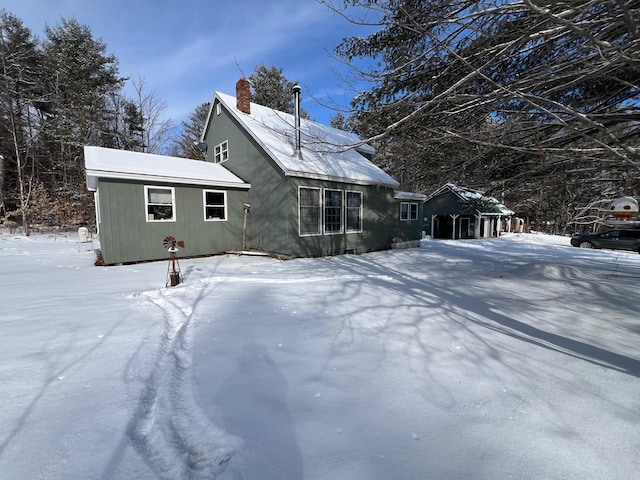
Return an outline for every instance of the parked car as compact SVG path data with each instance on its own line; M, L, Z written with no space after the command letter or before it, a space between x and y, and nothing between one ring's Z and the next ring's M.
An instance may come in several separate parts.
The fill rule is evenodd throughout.
M570 241L571 245L575 247L586 248L601 248L625 250L640 252L640 229L616 229L597 234L591 234L581 235L577 234L573 235Z

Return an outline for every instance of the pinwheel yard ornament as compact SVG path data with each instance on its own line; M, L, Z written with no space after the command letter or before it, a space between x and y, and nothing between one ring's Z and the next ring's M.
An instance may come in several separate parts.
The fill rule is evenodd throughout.
M164 247L169 253L169 262L167 275L166 286L175 286L179 284L181 280L180 277L180 268L176 253L180 250L177 247L178 245L183 246L184 242L179 242L172 236L166 236L163 242Z

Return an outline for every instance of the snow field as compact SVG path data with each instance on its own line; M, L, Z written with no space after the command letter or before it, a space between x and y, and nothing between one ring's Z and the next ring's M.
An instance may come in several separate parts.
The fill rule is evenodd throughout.
M640 321L632 286L640 276L640 255L569 248L567 238L539 235L509 235L497 239L464 241L424 241L422 248L284 262L264 257L224 256L180 261L185 281L177 287L164 288L167 265L163 262L108 268L93 267L91 252L77 252L73 238L0 237L0 259L9 273L0 282L2 302L12 304L0 316L0 382L3 400L0 428L0 478L79 479L327 479L552 478L575 479L629 479L640 470L640 361L636 350L640 337Z

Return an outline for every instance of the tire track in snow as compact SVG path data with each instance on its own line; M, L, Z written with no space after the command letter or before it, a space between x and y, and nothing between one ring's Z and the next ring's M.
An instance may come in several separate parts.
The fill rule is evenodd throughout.
M158 356L144 388L137 411L130 425L129 435L138 451L157 476L163 480L187 479L191 480L214 479L224 472L230 459L242 446L241 440L220 428L203 413L194 396L193 373L191 368L193 355L192 347L193 311L191 305L185 304L178 298L170 299L170 291L145 292L144 296L163 311L166 322ZM204 288L199 290L199 297L204 293Z

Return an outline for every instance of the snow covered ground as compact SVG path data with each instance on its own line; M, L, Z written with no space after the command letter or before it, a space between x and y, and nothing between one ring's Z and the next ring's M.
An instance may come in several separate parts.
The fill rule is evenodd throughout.
M167 262L103 268L93 266L94 255L85 249L78 252L74 237L28 237L0 236L0 299L0 479L102 479L367 480L398 479L632 479L640 473L640 301L638 297L640 254L578 249L568 246L568 238L539 235L509 235L496 239L461 241L424 241L422 248L318 259L280 261L266 257L222 256L181 261L184 283L165 289Z

